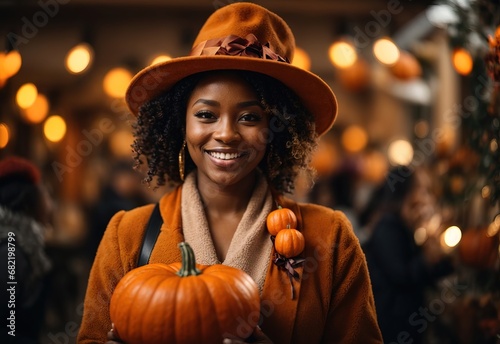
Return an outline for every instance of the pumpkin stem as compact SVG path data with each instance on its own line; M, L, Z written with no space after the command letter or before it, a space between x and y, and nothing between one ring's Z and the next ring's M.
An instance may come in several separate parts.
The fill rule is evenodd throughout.
M177 273L178 276L183 277L193 276L200 275L201 271L196 267L196 262L194 252L193 250L187 242L182 242L177 246L181 249L182 264L180 269Z

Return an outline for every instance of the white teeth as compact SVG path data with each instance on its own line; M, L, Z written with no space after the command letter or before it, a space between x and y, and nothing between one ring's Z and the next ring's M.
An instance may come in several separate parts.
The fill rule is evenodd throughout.
M237 153L230 153L212 152L207 152L213 157L222 160L226 160L235 159L241 156Z

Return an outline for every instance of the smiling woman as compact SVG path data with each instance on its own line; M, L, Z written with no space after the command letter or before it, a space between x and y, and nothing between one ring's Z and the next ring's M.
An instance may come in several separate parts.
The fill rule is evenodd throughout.
M137 118L133 148L137 165L147 163L146 182L161 185L167 183L177 184L174 190L164 195L157 206L151 205L116 214L109 224L99 247L90 276L79 343L106 342L106 334L112 327L109 315L109 301L117 284L127 272L141 264L144 251L150 246L144 262L170 264L181 260L177 244L188 241L201 265L224 264L241 270L252 278L260 292L261 306L260 314L250 314L248 319L238 319L241 337L222 336L219 342L304 343L381 343L369 277L363 253L349 223L343 213L311 204L298 204L283 194L293 192L295 179L300 171L310 171L309 164L319 136L330 129L336 116L337 102L330 88L316 75L289 64L295 47L293 35L285 22L275 14L257 5L246 3L237 3L221 8L208 19L195 42L190 56L177 58L148 67L135 76L126 92L128 105ZM297 221L283 224L283 228L266 228L267 219L277 208L286 208ZM175 292L175 303L159 307L178 318L177 305L195 297L187 292ZM203 328L193 329L188 321L175 321L175 329L152 326L151 331L203 332ZM231 319L231 311L218 307L219 319ZM111 331L107 338L112 342L120 342L119 335ZM185 343L186 336L179 335L177 343ZM295 236L280 235L286 229ZM155 226L147 225L150 219L159 223ZM300 243L291 242L300 237Z

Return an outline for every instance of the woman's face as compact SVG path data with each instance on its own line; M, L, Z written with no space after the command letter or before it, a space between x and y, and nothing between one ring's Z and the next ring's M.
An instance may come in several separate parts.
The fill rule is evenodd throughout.
M216 75L208 76L200 81L193 91L188 101L186 115L186 141L190 156L198 168L198 179L204 182L211 182L221 186L229 186L244 181L253 182L255 169L263 158L266 150L269 116L264 110L253 89L242 79L232 73L220 73Z

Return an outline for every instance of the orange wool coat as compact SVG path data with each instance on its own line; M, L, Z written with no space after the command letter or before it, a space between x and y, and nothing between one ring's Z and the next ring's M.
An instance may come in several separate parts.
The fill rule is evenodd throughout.
M375 308L365 257L346 217L340 212L316 205L296 203L283 197L279 204L294 211L298 219L298 227L304 235L306 245L303 255L306 260L298 270L301 280L294 282L295 298L291 300L291 289L289 277L274 264L270 263L261 297L262 331L276 343L382 343L382 338L377 324ZM77 343L104 343L111 324L109 316L109 301L114 288L123 275L135 267L145 228L153 207L149 205L126 212L118 212L110 222L98 250L90 275L84 306L84 313ZM160 199L160 210L164 223L150 259L151 263L173 263L181 259L177 244L183 240L181 221L181 186Z

